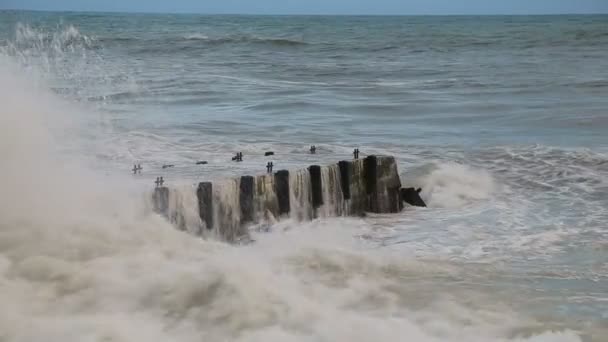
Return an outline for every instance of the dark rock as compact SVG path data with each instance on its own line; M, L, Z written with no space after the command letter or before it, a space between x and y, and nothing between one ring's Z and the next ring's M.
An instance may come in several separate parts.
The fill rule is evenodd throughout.
M279 215L289 214L290 210L289 172L290 171L285 170L281 170L276 172L274 176L275 180L275 189L278 201L279 209Z
M274 154L274 152L270 151L269 152L265 152L264 156L265 155L266 156L273 156Z
M240 189L239 200L241 211L241 223L253 222L254 218L254 176L242 176L240 182Z
M213 218L213 209L212 196L213 198L212 183L210 182L200 182L197 191L197 196L199 204L199 214L202 221L205 222L207 229L212 230L214 221Z
M412 188L403 188L400 190L400 194L401 200L413 206L423 207L427 206L420 196L419 194L421 191L420 187L419 189Z
M318 208L323 205L322 183L321 168L319 165L312 165L308 168L309 170L311 187L312 199L312 203L314 209Z

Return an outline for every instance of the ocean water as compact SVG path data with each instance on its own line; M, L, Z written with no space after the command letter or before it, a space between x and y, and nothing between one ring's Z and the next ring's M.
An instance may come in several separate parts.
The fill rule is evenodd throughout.
M406 341L608 341L608 44L608 16L384 17L223 16L28 12L0 10L0 179L4 180L0 198L0 341ZM275 167L293 169L348 158L355 146L366 154L384 153L396 156L404 185L421 187L429 208L407 208L399 215L373 215L363 218L323 218L308 222L284 219L252 233L253 243L236 246L211 238L202 239L180 231L150 210L144 198L158 175L186 190L193 182L266 172L264 151L273 150ZM142 163L144 175L133 177L129 172L134 163ZM243 151L244 163L230 163L232 154ZM193 210L192 197L182 196L179 204ZM317 155L306 153L312 144L318 147ZM198 159L210 162L204 166L193 165ZM176 165L163 171L162 164Z

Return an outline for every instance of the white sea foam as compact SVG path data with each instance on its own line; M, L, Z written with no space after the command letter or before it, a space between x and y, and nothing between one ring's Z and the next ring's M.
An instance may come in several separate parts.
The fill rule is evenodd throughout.
M423 189L421 194L430 206L453 208L461 207L476 201L488 199L498 188L493 178L489 172L481 169L476 169L465 165L454 163L443 163L436 166L427 174L414 182Z
M201 33L189 33L184 36L185 39L190 40L207 40L210 38L206 35Z

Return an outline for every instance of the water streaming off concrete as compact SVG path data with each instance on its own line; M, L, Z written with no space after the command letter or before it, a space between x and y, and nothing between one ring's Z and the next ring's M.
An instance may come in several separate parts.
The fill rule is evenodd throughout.
M291 213L291 218L301 221L311 220L313 217L313 209L311 205L312 198L311 192L310 175L308 170L296 170L290 174L290 191Z
M317 211L319 217L324 217L341 216L347 212L345 209L339 169L337 164L326 166L321 168L321 174L323 190L323 204Z
M241 224L241 214L239 200L239 193L240 177L233 179L228 179L221 181L215 183L213 189L213 201L214 223L213 230L219 234L223 238L230 241L243 236L248 235Z

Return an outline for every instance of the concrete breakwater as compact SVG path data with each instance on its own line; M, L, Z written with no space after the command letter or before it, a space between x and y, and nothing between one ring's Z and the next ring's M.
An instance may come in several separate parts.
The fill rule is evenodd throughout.
M263 175L242 177L215 182L202 182L186 191L162 186L155 189L152 198L155 211L165 216L180 229L202 234L210 230L229 242L248 235L248 226L259 222L272 222L284 217L289 217L300 221L309 220L319 217L362 215L367 212L378 213L399 213L402 209L401 184L395 158L391 156L372 156L363 159L347 160L328 166L312 165L307 168L293 171L283 170Z

